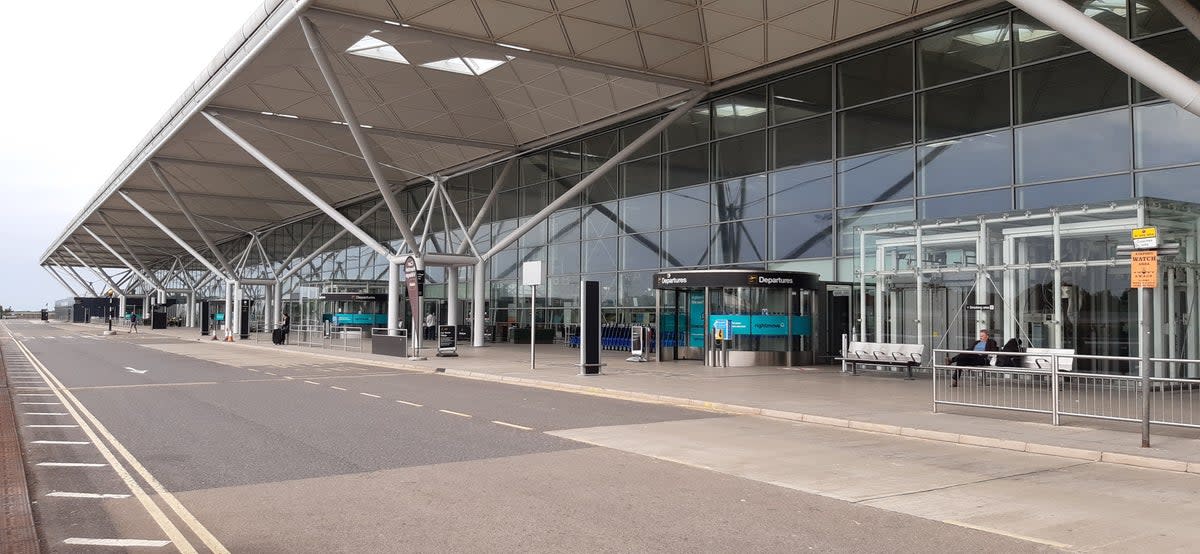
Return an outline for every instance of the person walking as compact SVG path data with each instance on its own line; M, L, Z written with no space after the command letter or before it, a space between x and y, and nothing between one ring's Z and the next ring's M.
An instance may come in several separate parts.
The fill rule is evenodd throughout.
M951 358L948 363L957 366L952 375L952 387L958 387L958 382L962 371L961 367L984 367L989 365L988 356L982 352L994 352L999 350L997 343L994 339L990 338L989 330L983 329L979 331L978 339L970 349L974 352L980 353L960 353Z
M436 330L437 318L433 312L429 312L426 316L424 322L424 331L425 339L432 340L436 338Z
M129 332L134 333L138 333L139 317L137 312L131 312L129 322L130 320Z

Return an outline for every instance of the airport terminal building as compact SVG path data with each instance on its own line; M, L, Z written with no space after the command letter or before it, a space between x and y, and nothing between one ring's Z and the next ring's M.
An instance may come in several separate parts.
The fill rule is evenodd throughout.
M1193 0L634 0L268 0L46 250L41 263L72 294L72 318L136 311L212 332L211 325L267 331L287 312L293 324L416 329L431 312L439 323L466 325L471 342L514 340L530 322L530 288L521 284L523 262L543 261L544 283L537 288L537 326L567 345L580 319L580 281L598 281L603 323L654 327L657 357L708 363L715 318L730 322L736 364L812 363L838 355L844 338L943 347L964 345L981 326L1032 345L1104 356L1138 355L1139 299L1130 282L1130 231L1150 227L1179 250L1159 262L1152 301L1153 352L1164 358L1200 358L1200 3ZM405 286L405 262L424 272L423 290ZM1097 359L1079 370L1119 373L1123 368Z

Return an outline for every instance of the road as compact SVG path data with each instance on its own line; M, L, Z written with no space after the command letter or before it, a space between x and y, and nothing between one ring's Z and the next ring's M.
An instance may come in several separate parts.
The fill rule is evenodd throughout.
M170 551L191 552L641 552L645 551L782 552L1040 551L1126 548L1152 538L1161 551L1194 543L1194 537L1163 535L1172 518L1194 517L1195 508L1173 508L1168 502L1193 503L1194 478L1038 455L985 449L471 380L242 346L187 341L150 334L98 337L92 327L7 321L0 334L14 395L43 545L48 552ZM1156 482L1164 520L1153 526L1128 524L1127 498L1081 499L1080 513L1068 511L1057 491L1086 483L1125 479Z

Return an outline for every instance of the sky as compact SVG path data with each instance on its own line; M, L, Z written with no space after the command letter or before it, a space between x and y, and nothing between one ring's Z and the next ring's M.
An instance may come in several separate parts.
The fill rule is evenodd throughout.
M6 24L0 36L0 67L5 72L0 89L0 104L5 110L0 147L0 306L29 310L53 306L55 301L72 295L37 265L41 255L104 184L112 173L260 5L262 0L206 0L202 2L171 0L100 2L93 0L59 0L55 2L11 2L4 9ZM84 270L84 279L99 280Z

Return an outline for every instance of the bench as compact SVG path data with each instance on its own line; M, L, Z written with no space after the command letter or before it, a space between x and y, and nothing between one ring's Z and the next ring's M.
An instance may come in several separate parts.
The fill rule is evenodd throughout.
M907 371L907 379L913 379L912 368L921 365L924 359L925 346L918 344L890 343L856 342L849 342L840 359L843 364L843 372L848 364L853 374L857 375L857 366L861 364L900 367L905 367Z
M1068 372L1073 371L1073 364L1075 351L1071 349L1028 348L1024 351L1027 355L1022 357L1022 367L1026 369L1036 369L1051 370L1053 361L1052 355L1059 355L1058 362L1058 371L1064 371Z

